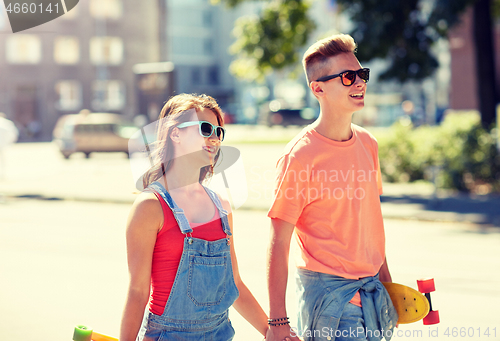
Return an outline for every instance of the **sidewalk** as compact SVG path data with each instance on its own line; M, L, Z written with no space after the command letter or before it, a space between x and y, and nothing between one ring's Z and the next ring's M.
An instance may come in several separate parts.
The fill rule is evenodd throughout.
M475 195L443 190L439 190L434 195L434 187L430 184L384 184L384 193L381 198L382 206L382 211L385 218L413 219L427 221L469 222L483 225L500 227L500 195L496 194L488 195Z
M64 160L52 143L32 143L30 144L16 144L6 149L6 175L0 181L0 203L7 202L11 198L28 198L48 200L67 200L122 203L131 204L135 199L137 191L134 186L131 174L129 161L121 154L93 154L89 160L77 154L69 160ZM407 184L395 184L385 183L382 199L382 211L385 218L410 219L429 221L469 222L483 225L500 227L500 195L475 196L447 191L439 191L435 196L433 186L427 183ZM271 205L274 182L274 163L283 149L283 144L234 144L240 150L244 162L249 197L239 209L250 210L267 210Z

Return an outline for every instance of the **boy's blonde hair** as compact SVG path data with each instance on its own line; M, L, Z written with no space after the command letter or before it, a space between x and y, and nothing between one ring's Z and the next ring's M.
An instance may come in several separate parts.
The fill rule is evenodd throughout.
M302 61L308 84L321 77L327 75L322 73L330 57L333 57L342 53L355 53L357 45L352 37L346 34L336 34L318 41L309 47L307 51L304 54Z

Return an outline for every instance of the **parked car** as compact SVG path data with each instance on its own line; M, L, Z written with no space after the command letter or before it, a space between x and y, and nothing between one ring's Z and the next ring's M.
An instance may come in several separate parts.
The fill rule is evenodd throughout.
M78 114L62 115L57 122L53 132L53 140L58 146L61 152L65 158L69 158L73 153L82 152L88 158L92 152L124 152L130 158L128 141L139 128L125 120L120 114L106 113L91 113L87 111L83 111Z
M291 125L298 125L300 126L307 125L315 121L319 115L319 110L307 107L290 107L278 100L274 100L264 104L261 108L259 120L259 124L264 124L269 126L280 125L285 127Z

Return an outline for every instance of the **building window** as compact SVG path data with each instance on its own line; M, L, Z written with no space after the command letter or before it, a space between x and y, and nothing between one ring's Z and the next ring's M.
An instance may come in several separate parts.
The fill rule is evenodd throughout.
M213 22L212 17L212 12L210 11L204 11L202 14L202 22L204 27L212 27Z
M92 106L94 110L120 110L124 108L125 104L125 88L124 84L120 81L112 80L100 80L98 81L94 81L92 87L93 95Z
M80 56L79 42L76 37L66 36L60 36L55 38L54 43L54 59L56 63L63 64L75 64L79 62Z
M90 59L92 64L97 65L101 64L118 65L122 63L123 59L123 40L118 37L94 37L90 39Z
M101 19L118 19L122 17L123 13L123 8L121 0L90 0L90 12L93 17Z
M172 39L172 47L174 54L181 55L200 55L209 56L213 55L214 50L213 45L213 40L210 38L188 37L186 36L174 36Z
M57 82L55 86L55 90L57 97L56 108L60 110L67 111L72 111L80 109L82 104L82 88L80 82L72 80L63 80Z
M16 34L7 37L6 46L6 58L7 62L14 64L36 64L40 63L42 55L42 49L41 42L40 38L34 35L20 35Z
M220 80L219 79L219 69L217 66L213 66L208 69L208 80L209 84L214 85L219 85Z
M202 81L202 72L201 68L197 67L193 67L191 70L191 83L195 85L199 85Z
M213 44L211 39L205 39L203 43L203 54L206 55L212 55L213 53Z

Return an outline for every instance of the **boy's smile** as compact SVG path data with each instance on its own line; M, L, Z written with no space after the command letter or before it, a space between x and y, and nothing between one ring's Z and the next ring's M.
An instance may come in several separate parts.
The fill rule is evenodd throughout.
M359 98L363 99L364 98L364 94L365 93L361 92L356 94L351 94L350 96L354 98L358 98L359 100Z

